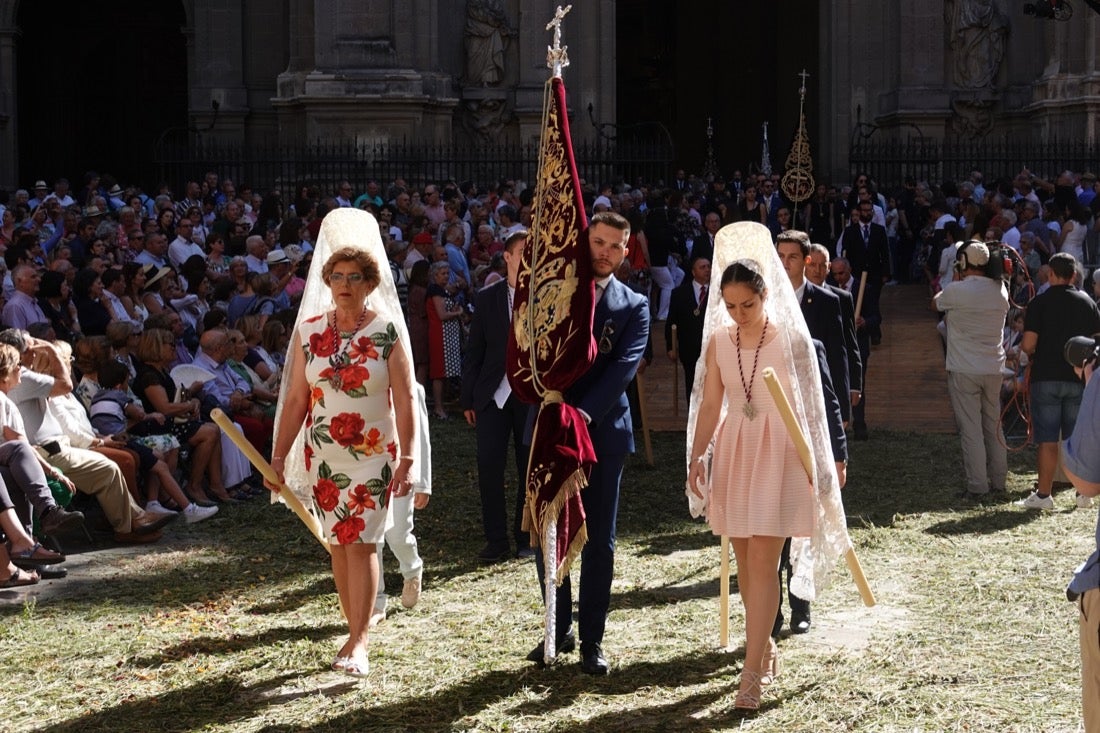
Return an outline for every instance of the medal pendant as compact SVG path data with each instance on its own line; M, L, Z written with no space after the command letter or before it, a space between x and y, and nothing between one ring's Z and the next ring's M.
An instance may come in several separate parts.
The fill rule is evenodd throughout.
M697 308L693 310L693 315L697 317L700 315L700 310Z
M747 402L743 405L743 414L750 420L754 419L756 412L751 403Z

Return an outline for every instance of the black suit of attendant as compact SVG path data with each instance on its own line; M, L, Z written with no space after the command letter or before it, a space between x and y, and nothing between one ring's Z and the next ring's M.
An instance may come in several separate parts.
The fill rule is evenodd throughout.
M463 410L471 409L476 412L477 459L479 487L485 536L490 550L504 554L509 548L505 491L505 470L509 437L514 446L517 478L513 531L517 549L529 546L529 536L521 527L525 488L524 478L528 459L528 449L523 440L528 407L511 394L501 409L493 399L505 375L507 342L511 323L509 309L507 282L502 280L478 292L464 358L460 400Z
M693 384L696 364L701 353L705 304L701 307L697 301L694 280L688 280L672 292L668 317L665 324L665 333L666 351L671 351L676 347L678 351L678 357L683 366L685 375L685 391L689 403ZM672 328L675 324L677 328L677 343L673 344Z
M848 457L847 440L841 414L841 408L845 400L835 392L832 385L836 382L832 379L825 345L815 337L813 341L817 358L817 365L821 380L825 411L830 433L830 440L834 462L846 461ZM793 633L804 633L809 630L810 614L810 603L791 594L789 588L789 578L791 570L790 555L791 538L787 538L782 551L778 575L780 588L780 600L776 618L772 632L772 637L778 637L784 620L782 611L783 581L784 568L788 570L787 592L791 613L791 627ZM805 622L805 627L799 627L800 622Z
M804 284L804 289L801 300L801 309L812 338L821 341L825 349L834 392L838 397L847 396L850 391L849 353L845 336L844 320L840 298L829 289L818 286L807 280ZM845 421L850 420L850 400L841 399L841 414Z
M825 282L824 287L837 295L840 301L848 363L849 385L849 391L863 392L863 378L862 359L858 343L854 319L854 301L851 294L847 290ZM842 406L842 412L845 416L845 421L849 420L848 414L851 410L851 404L850 395L837 394ZM843 406L846 399L848 406L847 412Z
M703 233L693 239L691 255L691 260L703 258L713 262L713 254L714 250L713 237L708 231L704 231Z
M865 245L861 225L850 225L843 231L839 253L848 260L855 283L854 291L858 292L860 274L867 271L867 280L861 316L865 319L870 337L877 342L881 335L881 313L879 307L879 300L884 279L889 275L889 251L886 231L883 226L870 222L868 239Z

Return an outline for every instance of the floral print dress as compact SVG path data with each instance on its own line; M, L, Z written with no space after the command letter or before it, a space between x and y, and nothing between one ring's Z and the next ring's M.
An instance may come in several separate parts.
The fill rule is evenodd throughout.
M341 544L380 542L391 523L388 488L397 459L396 428L389 387L388 358L396 346L397 334L394 324L374 318L353 334L342 332L337 336L331 313L306 320L299 328L310 395L305 430L305 465L313 482L313 503L330 542Z

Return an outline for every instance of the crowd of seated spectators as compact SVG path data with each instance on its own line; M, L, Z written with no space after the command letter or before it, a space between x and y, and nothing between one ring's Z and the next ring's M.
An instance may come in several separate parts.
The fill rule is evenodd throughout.
M476 290L504 277L503 241L532 225L532 187L520 180L501 180L488 185L450 181L367 180L360 191L345 179L326 189L305 183L284 197L280 190L256 191L211 171L174 191L164 185L153 195L90 171L74 195L66 178L1 196L0 251L3 255L0 316L15 374L24 378L23 399L40 405L61 427L68 448L99 454L116 468L127 497L104 498L107 489L73 480L60 497L84 493L97 497L118 541L148 541L159 536L166 517L199 521L262 492L261 482L241 454L209 421L213 407L227 411L255 447L267 454L283 359L321 221L327 212L344 205L368 210L376 217L407 317L417 377L428 389L433 415L444 420L461 372L463 341ZM710 256L711 238L720 226L738 220L758 221L774 232L799 227L834 253L860 202L870 200L890 242L890 280L938 285L956 241L973 237L1003 241L1017 250L1025 266L1013 282L1014 320L1043 284L1043 264L1055 251L1072 251L1096 267L1097 178L1066 172L1049 182L1025 172L989 184L977 170L966 180L935 185L909 180L894 190L881 190L863 173L847 185L819 184L810 199L796 206L783 196L778 174L699 177L677 170L669 182L584 185L586 212L614 210L631 220L630 254L620 276L650 298L655 318L663 319L670 290L682 282L692 256ZM0 494L0 529L9 540L8 555L56 559L32 539L75 529L79 515L31 491ZM67 481L64 468L52 466L40 426L4 425L0 472L6 482L4 451L31 451L42 474ZM47 569L45 563L9 564L9 581L18 584ZM171 377L173 368L188 363L213 376L184 383ZM1005 342L1011 347L1013 323L1008 323ZM21 394L17 383L0 392Z

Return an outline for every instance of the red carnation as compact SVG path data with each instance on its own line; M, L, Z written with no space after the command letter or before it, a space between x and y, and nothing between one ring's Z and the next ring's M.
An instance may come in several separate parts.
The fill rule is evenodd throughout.
M325 328L324 332L311 334L309 338L309 348L311 353L318 357L328 357L332 355L336 352L336 338L334 333L331 328Z
M330 427L330 435L341 447L348 447L363 442L363 431L366 423L362 415L344 412L337 415L332 419Z
M360 388L371 377L367 368L359 365L350 365L340 370L339 375L341 382L341 389L345 392Z
M313 490L314 496L318 504L323 511L329 512L334 510L339 503L340 493L340 489L338 485L330 479L323 479L319 479Z
M347 517L337 522L334 527L333 530L339 544L351 544L359 541L359 535L365 527L365 521L357 515L349 514Z

